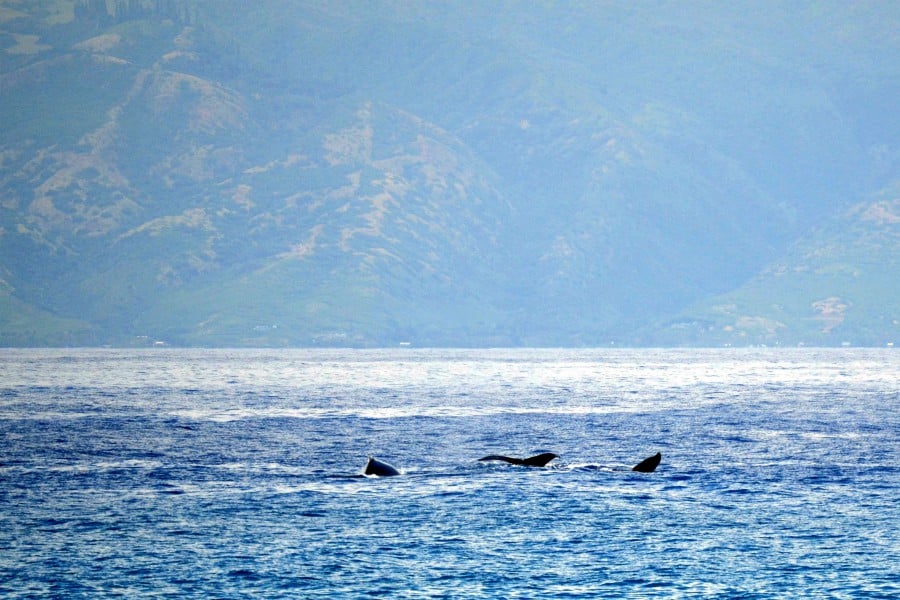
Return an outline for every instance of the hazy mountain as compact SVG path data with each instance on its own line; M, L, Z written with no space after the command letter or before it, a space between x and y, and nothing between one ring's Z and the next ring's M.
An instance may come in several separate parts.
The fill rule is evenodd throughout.
M900 181L867 199L797 241L784 256L736 290L720 296L703 300L683 313L660 330L654 331L645 342L705 345L791 344L832 345L846 344L881 345L893 343L900 331L897 287L900 274Z
M19 1L0 2L0 344L170 343L205 345L481 345L560 344L885 343L898 334L898 131L900 11L886 3L787 3L323 2L138 0Z

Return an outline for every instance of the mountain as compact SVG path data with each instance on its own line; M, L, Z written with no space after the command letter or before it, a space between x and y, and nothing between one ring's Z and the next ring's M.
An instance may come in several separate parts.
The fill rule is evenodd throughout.
M886 4L807 3L579 3L261 2L162 0L21 0L0 6L0 345L166 344L211 346L538 345L811 343L886 344L897 332L896 236L900 71L891 59L900 49L900 11Z
M659 344L675 343L705 346L728 345L857 345L880 346L893 343L900 332L900 297L896 292L900 278L900 186L898 182L860 203L800 239L778 260L736 290L699 302L671 321L666 328L651 332L650 339Z

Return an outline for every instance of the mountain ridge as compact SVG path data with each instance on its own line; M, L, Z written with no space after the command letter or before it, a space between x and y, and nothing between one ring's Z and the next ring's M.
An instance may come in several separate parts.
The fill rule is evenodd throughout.
M251 9L225 0L214 11L190 1L45 2L15 3L0 20L3 134L0 138L1 345L140 344L159 339L175 345L514 345L887 343L896 333L895 192L898 123L887 108L900 76L884 56L898 46L896 11L883 8L866 12L827 2L818 13L785 7L771 15L748 7L696 6L685 9L586 5L560 11L549 4L451 7L401 2L260 4ZM803 285L816 289L820 318L857 311L820 335L789 326L792 319L809 321L809 308L773 314L763 296L788 291L771 275L798 244L824 245L847 232L833 223L852 223L885 270L862 269L853 284L877 297L840 310L848 291L828 293L823 270ZM721 297L746 292L740 312L723 316ZM888 215L880 222L851 217L873 209Z

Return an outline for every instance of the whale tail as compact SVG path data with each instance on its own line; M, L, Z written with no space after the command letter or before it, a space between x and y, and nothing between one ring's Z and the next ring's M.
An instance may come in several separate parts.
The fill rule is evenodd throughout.
M661 461L661 453L659 452L654 455L645 459L633 467L632 471L647 473L651 473L657 468Z
M559 458L557 454L547 452L524 459L497 455L490 455L479 459L479 461L501 461L516 465L543 467L555 458Z
M517 465L522 465L523 463L522 459L510 457L499 455L489 455L478 459L480 461L501 461Z
M558 458L557 454L547 452L549 453L544 453L527 458L523 460L523 464L527 466L535 466L542 467L544 466L556 458Z
M372 475L382 477L395 476L400 475L399 470L387 463L378 460L370 456L364 470L364 475Z

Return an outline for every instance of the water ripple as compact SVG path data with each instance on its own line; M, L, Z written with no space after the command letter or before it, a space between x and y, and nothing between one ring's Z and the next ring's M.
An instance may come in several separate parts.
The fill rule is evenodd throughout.
M252 597L729 597L896 597L900 589L897 555L900 432L899 354L885 351L504 351L19 351L4 351L0 366L0 594L8 598L135 596ZM489 453L525 456L545 451L561 454L548 468L536 469L476 460ZM367 455L375 455L401 468L400 478L360 477ZM653 474L631 473L630 466L658 450L664 457Z

